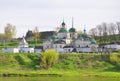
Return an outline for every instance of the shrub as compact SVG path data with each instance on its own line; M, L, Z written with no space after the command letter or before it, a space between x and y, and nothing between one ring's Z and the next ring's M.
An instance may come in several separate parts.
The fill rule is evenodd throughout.
M120 62L120 61L117 55L116 54L112 54L111 56L110 54L110 60L111 62L116 64Z
M55 65L55 63L58 59L58 54L59 56L58 52L54 51L56 50L50 49L48 50L47 50L43 53L41 57L42 65L43 67L47 69L53 65L54 63Z
M18 62L20 65L27 65L31 63L31 60L30 59L25 56L27 55L21 55L23 54L20 55L16 55L15 58Z

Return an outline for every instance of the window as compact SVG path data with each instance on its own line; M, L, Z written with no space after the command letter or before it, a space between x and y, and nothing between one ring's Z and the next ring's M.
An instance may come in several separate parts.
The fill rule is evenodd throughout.
M70 49L67 50L70 52Z
M62 48L62 45L60 45L60 48Z

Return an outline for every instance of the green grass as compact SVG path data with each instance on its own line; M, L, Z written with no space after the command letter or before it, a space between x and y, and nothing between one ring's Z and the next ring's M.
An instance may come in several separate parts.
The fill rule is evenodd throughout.
M6 42L0 42L0 50L3 48L14 48L18 47L20 40L14 40L16 41ZM27 41L29 45L30 46L34 47L36 45L36 46L43 46L42 45L44 40L40 39L37 40L37 45L35 40L31 40Z
M111 57L110 61L105 61L101 60L100 55L101 54L84 54L80 53L64 54L60 54L59 59L51 68L47 69L47 70L41 67L40 66L40 62L41 62L37 57L35 53L24 53L20 54L4 53L5 54L0 54L0 75L3 76L47 76L45 75L50 76L87 76L104 77L120 77L120 60L120 56L119 54L115 54L111 55ZM117 57L117 61L116 59Z

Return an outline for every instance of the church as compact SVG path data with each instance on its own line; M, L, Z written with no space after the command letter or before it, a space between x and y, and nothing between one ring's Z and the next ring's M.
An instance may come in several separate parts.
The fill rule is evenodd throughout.
M62 25L61 23L59 30L52 36L49 36L43 44L43 50L52 49L54 49L59 52L98 52L98 46L96 42L93 38L88 35L87 34L85 29L84 28L84 33L83 33L79 35L77 34L77 30L74 28L73 23L73 18L72 21L72 25L70 29L68 30L67 31L66 25L63 19Z

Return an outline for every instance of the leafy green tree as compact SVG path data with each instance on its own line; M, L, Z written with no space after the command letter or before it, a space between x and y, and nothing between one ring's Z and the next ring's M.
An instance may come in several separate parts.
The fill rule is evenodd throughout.
M0 40L2 40L6 39L5 34L4 33L0 33Z
M45 51L41 57L42 64L42 68L43 67L47 69L53 65L54 64L55 64L58 59L59 55L60 54L56 51L52 49L49 49Z
M4 29L5 36L9 39L14 38L16 34L16 27L13 25L8 23Z

